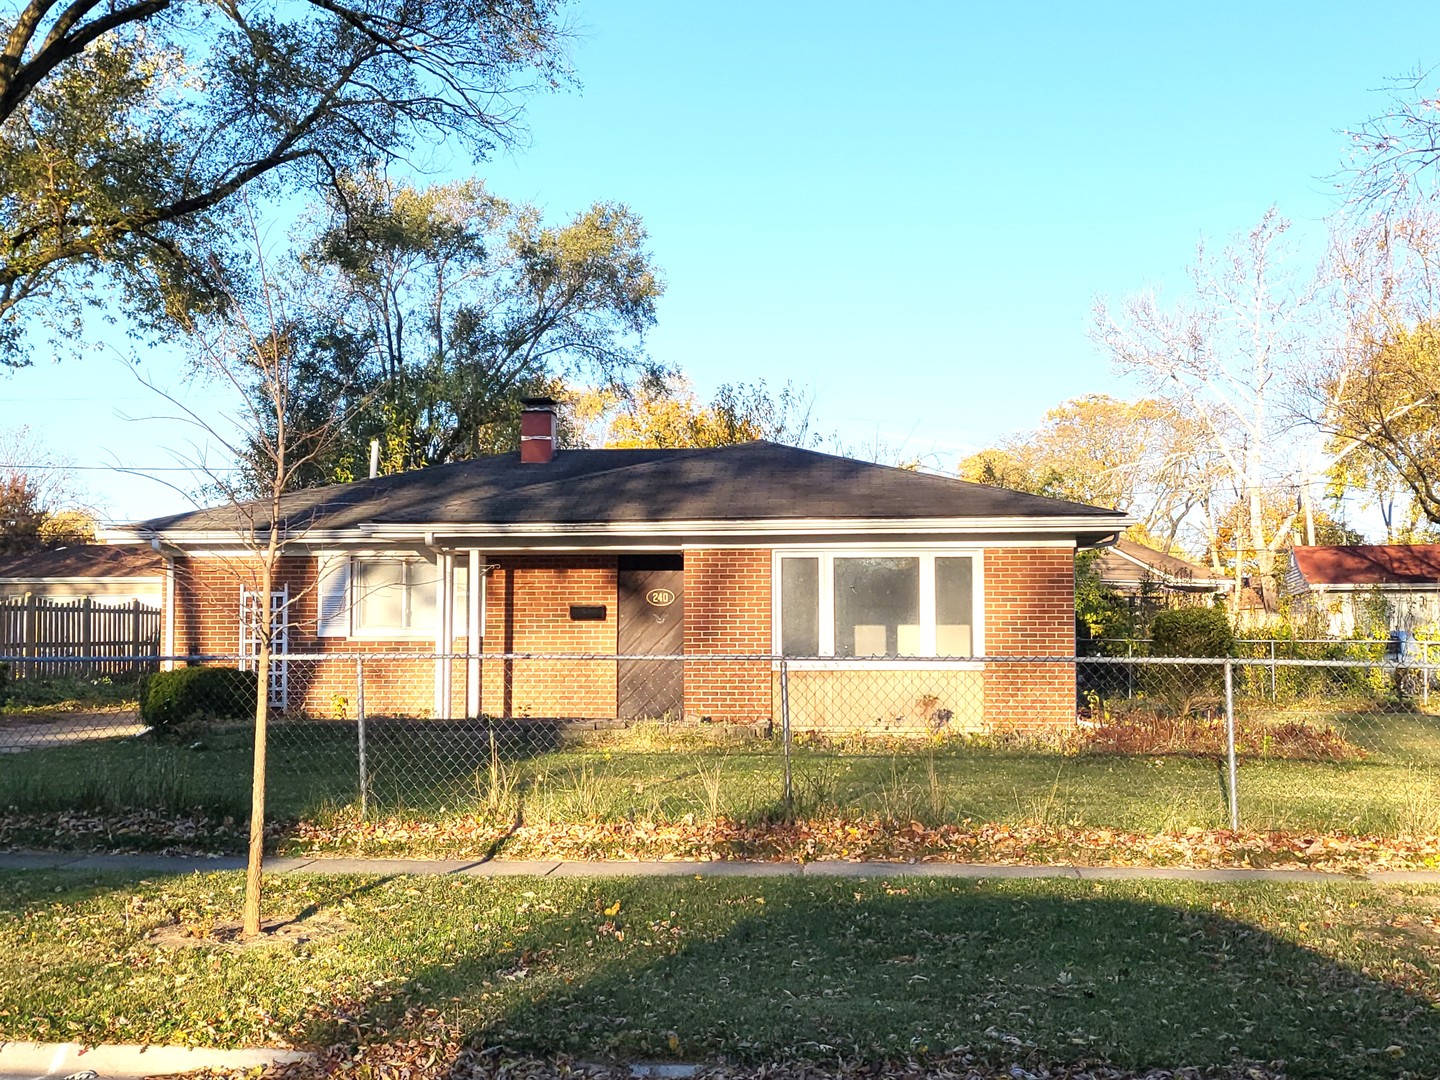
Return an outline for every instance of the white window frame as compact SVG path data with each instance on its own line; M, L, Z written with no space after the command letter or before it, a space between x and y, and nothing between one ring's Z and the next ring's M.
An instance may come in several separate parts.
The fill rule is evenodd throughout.
M350 556L349 588L350 638L358 640L436 640L442 617L446 577L440 564L414 552L394 553L357 553ZM426 627L361 627L361 562L398 562L408 565L423 563L434 568L436 573L436 617L434 623ZM403 602L408 609L411 600L410 593L413 587L408 583L408 569Z
M975 658L984 657L984 549L972 546L950 547L929 546L922 548L880 547L810 548L772 549L772 653L782 655L782 560L788 558L817 558L819 562L819 648L822 660L786 660L788 667L821 670L879 670L929 668L979 671L985 665L978 659L936 659L935 558L970 557L972 564L972 651ZM835 658L834 561L838 558L919 558L919 607L921 656L900 658Z

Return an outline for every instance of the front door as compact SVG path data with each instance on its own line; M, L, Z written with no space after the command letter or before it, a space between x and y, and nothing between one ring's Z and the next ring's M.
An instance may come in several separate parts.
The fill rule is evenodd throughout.
M618 651L621 656L680 656L683 652L683 556L679 555L620 556L618 570ZM668 715L678 720L683 710L684 664L677 660L622 659L618 663L618 716L622 719L658 718Z

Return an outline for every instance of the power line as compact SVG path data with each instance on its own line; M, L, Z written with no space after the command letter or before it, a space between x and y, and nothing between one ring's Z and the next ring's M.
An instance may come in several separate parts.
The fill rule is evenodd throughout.
M131 465L97 466L46 464L37 463L33 464L0 462L0 469L9 469L21 471L93 471L116 472L196 472L243 471L243 466L210 467L206 466L135 466Z

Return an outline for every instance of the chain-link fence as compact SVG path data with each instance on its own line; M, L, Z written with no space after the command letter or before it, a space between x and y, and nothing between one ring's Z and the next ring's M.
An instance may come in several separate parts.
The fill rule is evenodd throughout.
M1440 669L1374 656L1322 659L1258 656L1174 659L1145 656L815 659L773 657L374 653L275 656L269 668L268 809L277 822L470 822L478 834L518 823L832 820L1077 825L1146 831L1226 827L1404 835L1440 830ZM35 673L19 656L0 661L0 813L152 811L242 821L248 812L256 676L246 657L176 658L159 664L181 676L98 675L77 660L67 674Z

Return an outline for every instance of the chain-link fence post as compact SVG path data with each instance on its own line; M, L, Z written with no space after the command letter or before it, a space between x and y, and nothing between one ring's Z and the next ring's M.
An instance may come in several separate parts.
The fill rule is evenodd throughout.
M1230 823L1232 831L1239 831L1239 816L1235 724L1233 684L1233 661L1227 657L1224 666L1227 757L1228 761L1228 784Z
M793 785L791 752L792 746L789 700L788 663L783 657L780 662L780 684L783 769L783 798L787 817L793 816Z
M1272 702L1277 701L1277 675L1276 652L1276 643L1273 639L1269 642L1270 662L1270 697Z
M358 778L359 812L361 820L365 820L368 810L368 790L369 786L366 737L366 712L364 686L363 657L357 656L355 660L358 767Z
M1430 707L1430 641L1420 641L1420 704L1426 708Z

